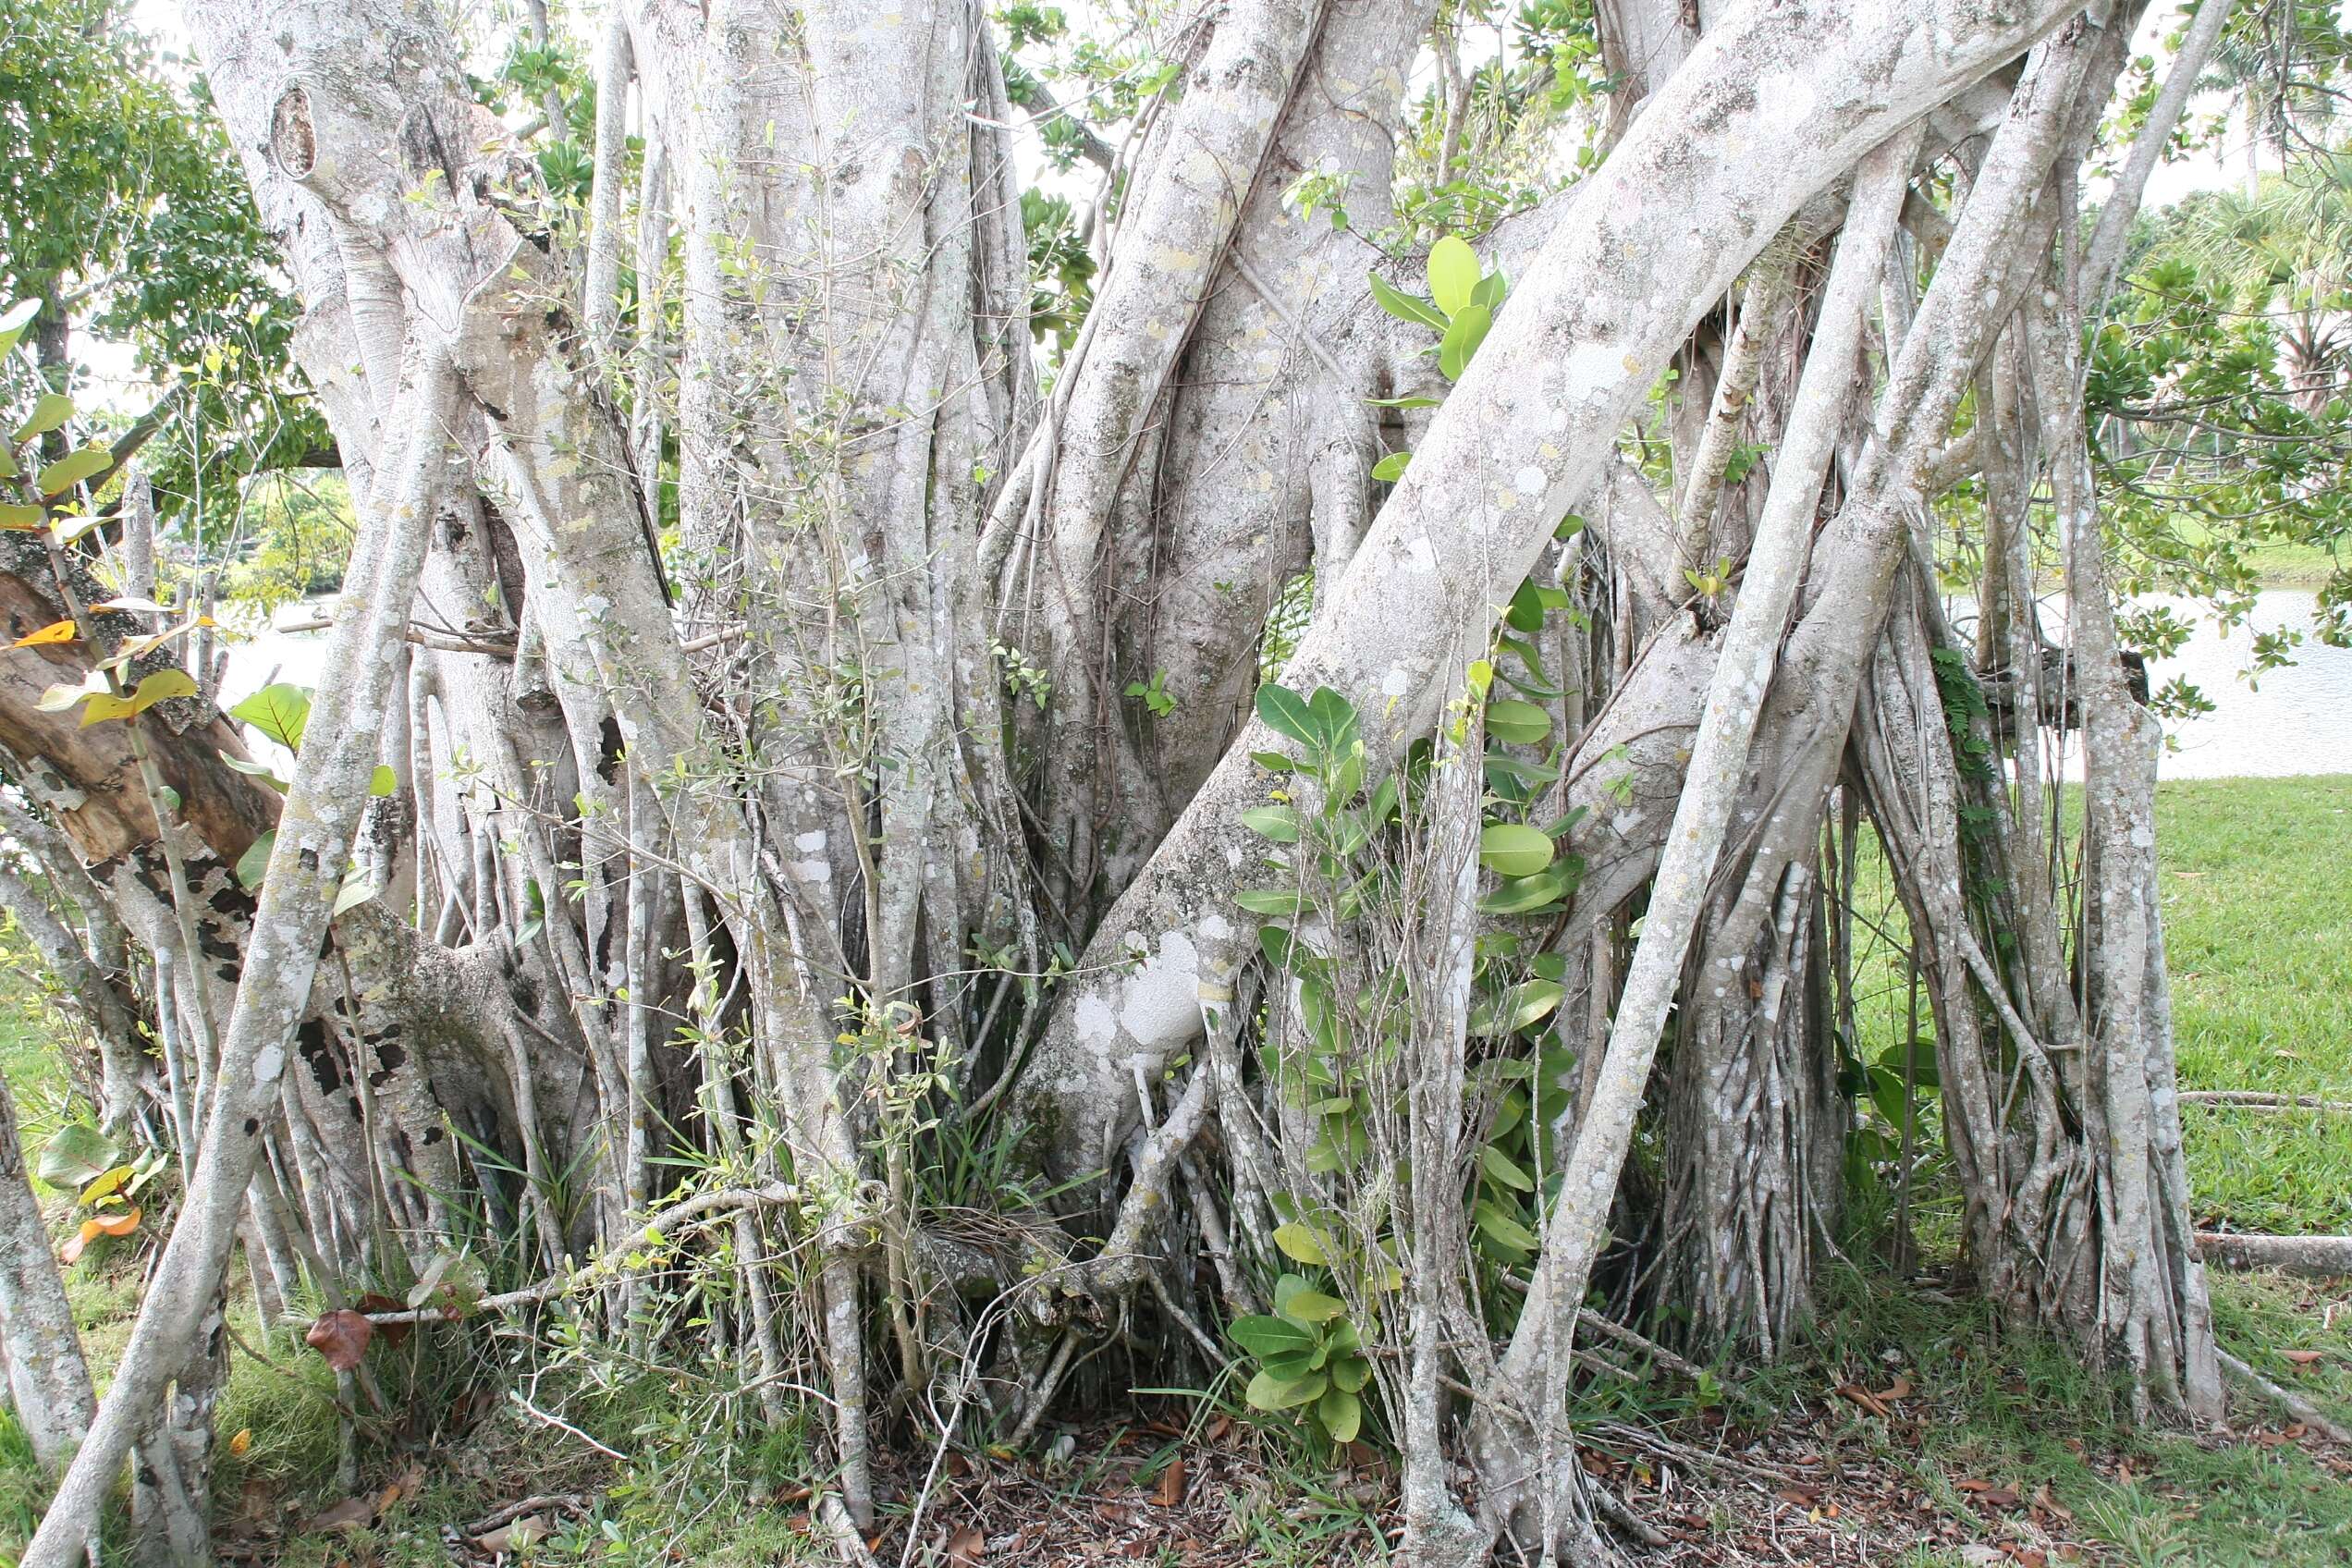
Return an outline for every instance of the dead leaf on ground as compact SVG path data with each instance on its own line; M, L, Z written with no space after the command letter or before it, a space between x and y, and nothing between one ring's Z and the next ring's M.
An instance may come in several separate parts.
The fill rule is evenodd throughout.
M497 1555L521 1550L545 1538L553 1532L545 1515L532 1513L521 1517L499 1528L475 1537L473 1543L479 1549Z
M2283 1358L2300 1368L2308 1368L2322 1361L2322 1353L2313 1350L2289 1350L2282 1353Z
M1172 1459L1160 1474L1155 1494L1155 1501L1161 1508L1176 1508L1183 1501L1185 1487L1186 1463L1183 1457L1180 1454Z
M307 1533L326 1533L364 1528L374 1521L377 1512L373 1498L352 1497L334 1504L305 1521L301 1528Z
M1834 1391L1867 1411L1882 1418L1891 1418L1892 1413L1878 1396L1857 1384L1849 1382L1839 1385Z
M949 1539L947 1548L947 1561L957 1568L976 1568L985 1561L986 1548L985 1536L977 1525L968 1524Z

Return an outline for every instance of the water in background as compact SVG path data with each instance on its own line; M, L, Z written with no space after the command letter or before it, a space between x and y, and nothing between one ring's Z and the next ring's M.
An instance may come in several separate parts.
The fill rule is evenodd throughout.
M2152 594L2141 603L2170 607L2196 631L2174 657L2149 660L2150 689L2158 690L2177 676L2199 687L2217 711L2200 717L2168 723L2169 748L2160 766L2162 777L2178 778L2352 773L2352 649L2330 647L2311 636L2317 595L2309 590L2282 588L2260 591L2248 621L2224 635L2197 600ZM2304 635L2292 665L2267 672L2253 688L2242 677L2250 668L2255 634L2292 630ZM1974 602L1963 596L1951 601L1948 611L1956 628L1973 630ZM2062 627L2066 608L2063 595L2043 602L2044 627ZM2069 777L2080 778L2079 750L2070 757Z
M2224 636L2194 601L2154 597L2197 626L2195 634L2174 658L2150 661L2151 689L2181 676L2200 688L2218 711L2171 727L2175 747L2162 759L2162 776L2176 778L2352 773L2352 650L2325 646L2310 636L2316 595L2307 589L2262 590L2248 622ZM233 649L224 695L231 703L274 679L315 686L324 660L328 635L325 631L281 632L273 629ZM2249 665L2255 632L2297 630L2306 637L2293 665L2262 675L2257 689L2240 678ZM1974 604L1960 598L1949 606L1955 625L1972 623ZM283 612L288 620L328 606L329 602L309 602ZM2046 606L2047 625L2063 623L2064 603Z

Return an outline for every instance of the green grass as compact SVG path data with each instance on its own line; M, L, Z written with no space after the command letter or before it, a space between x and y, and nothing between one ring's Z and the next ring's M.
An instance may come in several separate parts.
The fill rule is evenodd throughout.
M2352 776L2184 782L2163 784L2159 794L2160 883L2172 975L2180 1078L2184 1089L2241 1089L2352 1100ZM2239 1229L2309 1233L2352 1231L2352 1116L2190 1107L2185 1115L2191 1182L2202 1212L2225 1217Z

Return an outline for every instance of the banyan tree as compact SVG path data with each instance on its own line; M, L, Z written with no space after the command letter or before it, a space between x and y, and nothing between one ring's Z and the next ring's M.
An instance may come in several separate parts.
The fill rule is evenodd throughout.
M1801 1341L1842 1237L1860 1098L1891 1070L1856 1055L1856 877L1892 888L1923 1004L1910 1077L1931 1075L1973 1286L2110 1370L2154 1417L2212 1417L2223 1398L2186 1190L2151 824L2161 728L2128 657L2111 510L2135 407L2099 379L2138 204L2230 12L2205 0L2150 78L2130 59L2142 6L2036 0L1613 0L1555 10L1607 91L1513 132L1467 82L1458 6L1435 0L1214 0L1150 9L1156 54L1086 103L1025 60L1041 9L955 0L619 0L576 18L585 67L508 102L474 73L493 41L426 0L184 0L184 29L294 320L289 353L359 520L316 688L223 689L204 605L156 561L187 506L64 398L36 402L40 315L18 312L1 569L0 740L14 911L84 1018L96 1134L159 1156L163 1243L112 1385L94 1402L25 1182L6 1182L12 1255L0 1292L12 1397L64 1476L26 1563L80 1558L129 1457L141 1551L200 1562L231 1274L345 1366L395 1323L559 1319L724 1369L730 1422L816 1413L826 1517L867 1525L884 1455L1027 1439L1047 1412L1118 1394L1092 1370L1106 1342L1198 1385L1231 1370L1256 1406L1400 1449L1410 1561L1609 1555L1617 1507L1574 1463L1575 1348L1596 1336L1749 1360ZM1485 155L1547 170L1513 202L1410 203Z

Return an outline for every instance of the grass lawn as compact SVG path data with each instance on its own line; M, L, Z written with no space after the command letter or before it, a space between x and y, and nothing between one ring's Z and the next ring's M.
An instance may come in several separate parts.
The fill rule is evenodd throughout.
M1816 1343L1782 1365L1752 1372L1735 1405L1699 1412L1674 1380L1592 1387L1586 1461L1672 1539L1647 1560L1665 1564L1832 1562L1968 1568L1992 1563L2309 1565L2352 1563L2352 1452L2322 1444L2255 1399L2236 1399L2231 1432L2192 1433L2139 1422L2073 1354L2004 1326L1996 1311L1935 1281L1893 1282L1858 1244L1854 1264L1831 1268ZM719 1564L832 1561L794 1504L813 1476L797 1432L719 1441L685 1374L593 1394L557 1372L538 1396L629 1459L613 1463L557 1428L500 1407L459 1439L408 1452L372 1444L361 1487L418 1486L368 1533L303 1532L301 1520L337 1501L333 1380L289 1333L264 1341L241 1298L232 1317L272 1366L238 1354L219 1430L247 1439L221 1458L218 1497L229 1528L296 1568L451 1562L444 1533L534 1491L573 1498L524 1562ZM2352 778L2174 782L2160 790L2159 846L2183 1086L2352 1097ZM1133 1558L1159 1562L1272 1566L1378 1560L1375 1532L1394 1484L1378 1464L1339 1473L1270 1426L1207 1418L1178 1429L1114 1411L1073 1439L1079 1461L974 1455L926 1517L925 1537L995 1510L987 1562L1046 1562L1054 1550ZM2200 1219L2274 1231L2352 1231L2352 1117L2191 1107L2186 1131ZM2352 1425L2352 1283L2215 1275L2216 1324L2223 1345ZM35 988L0 973L0 1059L35 1141L61 1110L63 1091ZM139 1283L129 1243L71 1270L68 1286L100 1375L118 1353ZM395 1403L443 1406L465 1383L489 1389L505 1375L478 1338L472 1368L458 1355L390 1379ZM0 1563L35 1517L42 1488L0 1418ZM1888 1040L1903 1026L1902 975L1880 955L1863 1030ZM1780 1477L1661 1461L1634 1432L1774 1465ZM1156 1467L1182 1452L1193 1477L1181 1511L1154 1502ZM1902 936L1898 911L1868 911L1891 945ZM1884 1395L1875 1411L1845 1390Z

